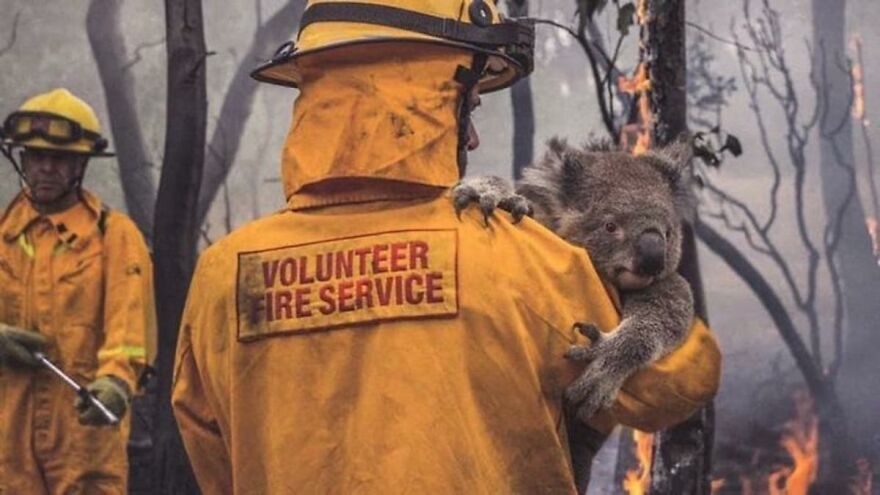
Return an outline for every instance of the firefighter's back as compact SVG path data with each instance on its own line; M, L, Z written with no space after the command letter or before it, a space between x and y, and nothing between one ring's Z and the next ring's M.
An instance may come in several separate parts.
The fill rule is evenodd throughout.
M587 319L612 327L617 316L586 257L529 219L515 226L505 214L498 214L487 228L477 211L468 211L458 220L447 195L419 201L378 203L280 213L247 226L205 251L197 272L184 321L181 352L187 353L176 386L190 387L187 380L203 381L206 404L228 445L234 483L243 492L358 492L419 491L485 493L529 493L568 492L572 487L559 429L561 393L577 371L563 359L564 350L575 341L570 324ZM195 411L201 407L178 403Z

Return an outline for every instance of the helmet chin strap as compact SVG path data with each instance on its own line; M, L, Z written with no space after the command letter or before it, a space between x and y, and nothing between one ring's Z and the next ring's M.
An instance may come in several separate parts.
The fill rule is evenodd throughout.
M466 173L468 134L471 111L469 98L472 90L478 83L488 61L488 56L481 53L476 53L473 58L473 63L470 69L459 65L456 71L455 80L462 85L463 89L462 94L462 101L459 109L458 124L458 154L457 158L459 174L459 178L463 177Z
M0 146L0 151L11 163L19 178L20 186L24 195L28 201L35 205L42 205L51 204L37 200L30 192L33 188L23 171L22 167L15 158L13 153L11 147L7 145ZM81 191L82 181L84 177L87 161L83 165L81 173L69 180L68 184L63 193L58 199L62 198L75 191L78 197L81 197Z

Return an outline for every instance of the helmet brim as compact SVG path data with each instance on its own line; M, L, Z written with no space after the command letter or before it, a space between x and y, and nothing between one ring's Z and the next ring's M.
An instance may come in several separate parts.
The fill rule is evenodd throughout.
M260 82L295 88L299 86L302 78L299 63L307 59L328 54L343 49L360 46L384 43L406 43L439 45L487 55L489 59L487 73L478 83L479 93L489 93L507 88L526 75L526 70L517 60L497 50L492 50L465 43L441 39L418 33L401 31L402 34L391 36L366 36L323 44L319 47L294 50L261 65L251 72L251 77Z

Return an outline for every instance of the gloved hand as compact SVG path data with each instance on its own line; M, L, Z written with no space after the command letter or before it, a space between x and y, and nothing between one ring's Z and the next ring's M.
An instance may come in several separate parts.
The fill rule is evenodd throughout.
M36 367L40 364L33 355L33 352L41 351L46 347L47 343L46 338L36 332L21 329L0 323L0 365L7 366L15 366Z
M85 387L91 393L121 420L127 409L130 399L130 393L126 384L120 379L111 375L99 377ZM84 400L78 396L74 404L78 412L80 424L96 426L110 425L109 421L91 401Z

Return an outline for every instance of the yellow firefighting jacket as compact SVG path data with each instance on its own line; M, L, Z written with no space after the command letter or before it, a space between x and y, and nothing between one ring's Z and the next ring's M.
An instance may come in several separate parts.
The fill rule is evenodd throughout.
M515 226L506 214L498 213L487 229L473 208L457 219L446 188L455 181L455 88L447 84L456 65L470 60L464 54L395 60L395 64L332 65L310 77L297 101L283 165L288 203L283 211L248 225L205 250L199 261L183 315L171 402L200 487L207 493L568 493L574 490L560 411L563 390L582 370L562 357L569 346L584 339L571 329L575 322L592 321L605 331L617 326L617 311L585 252L568 244L529 218ZM687 342L675 353L629 380L614 409L596 420L603 430L617 422L654 430L684 419L714 394L718 384L719 355L715 341L703 325L696 325Z
M156 335L151 262L142 236L128 216L102 208L99 198L83 190L82 201L65 211L47 216L39 216L22 193L10 204L0 223L0 322L39 332L49 340L47 356L84 385L101 375L113 375L125 381L134 392L137 378L147 361L146 340ZM47 371L1 368L0 375L0 485L11 493L40 493L43 479L52 493L112 486L124 491L126 473L125 446L127 439L127 422L117 429L79 426L73 404L76 394Z

